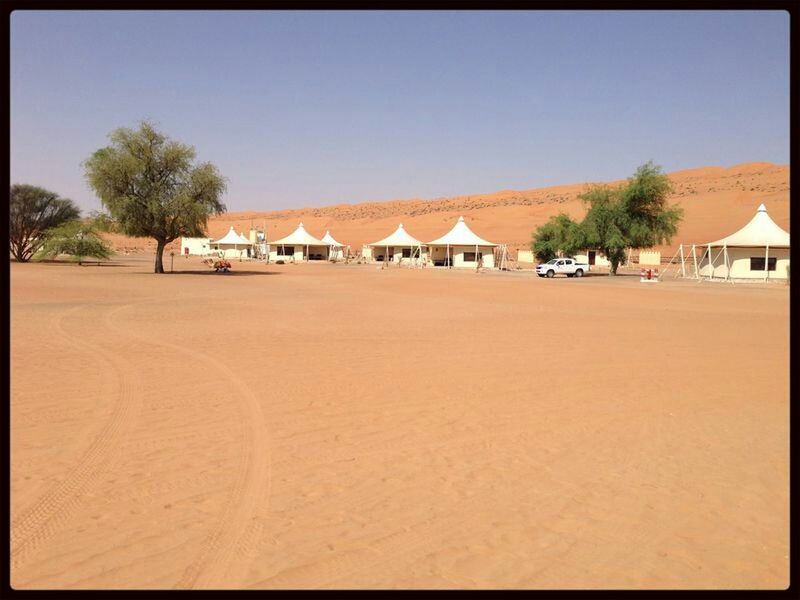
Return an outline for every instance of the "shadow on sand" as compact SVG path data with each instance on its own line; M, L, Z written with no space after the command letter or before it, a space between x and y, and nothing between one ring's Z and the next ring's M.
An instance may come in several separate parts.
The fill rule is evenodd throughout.
M176 275L189 276L196 276L200 277L211 276L216 276L221 278L230 277L257 276L261 276L280 275L281 273L270 271L235 270L232 270L226 273L224 272L215 272L214 270L202 271L167 271L162 275L169 276ZM151 275L155 273L146 273L144 274Z
M131 267L135 265L123 264L108 261L83 261L81 265L76 261L51 259L35 260L28 261L27 263L21 263L11 258L9 262L23 264L37 264L56 266L65 266L78 268L103 267Z

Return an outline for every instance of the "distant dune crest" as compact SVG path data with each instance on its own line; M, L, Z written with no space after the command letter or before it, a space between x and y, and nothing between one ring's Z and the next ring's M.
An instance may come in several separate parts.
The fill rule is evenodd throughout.
M321 236L326 229L343 243L357 250L362 244L387 236L402 221L410 233L422 240L432 239L444 233L463 214L479 235L518 248L528 247L532 231L552 216L564 212L579 219L586 210L577 196L592 183L618 184L624 180L578 183L523 190L511 190L433 199L403 199L274 211L247 211L227 213L209 222L210 237L220 237L232 226L239 232L247 232L251 225L260 229L266 227L268 240L288 235L302 219L310 233ZM760 204L765 203L772 218L783 228L789 230L789 166L762 162L750 162L728 167L715 166L686 169L669 173L674 189L671 200L683 206L685 214L684 222L672 244L664 249L668 251L679 243L699 243L724 236L746 223ZM116 247L138 250L155 248L155 244L146 240L109 236Z

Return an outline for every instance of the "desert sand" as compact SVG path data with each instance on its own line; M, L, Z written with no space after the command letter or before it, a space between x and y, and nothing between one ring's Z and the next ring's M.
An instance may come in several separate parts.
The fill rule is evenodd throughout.
M528 190L509 190L493 193L428 200L400 200L267 212L254 211L226 213L209 221L209 234L215 238L223 237L231 225L246 235L251 227L266 228L268 240L278 239L292 232L301 220L311 234L322 237L328 228L336 239L357 253L362 245L387 237L401 221L410 233L423 241L429 241L446 233L461 215L465 216L470 227L479 235L491 241L507 245L514 257L517 249L528 248L533 231L559 212L564 212L576 219L582 219L586 211L584 204L577 196L593 183L618 184L622 181L581 183ZM658 247L665 259L672 257L680 244L701 244L719 239L739 229L751 219L761 203L765 204L772 219L784 229L789 230L789 166L755 162L727 167L707 167L678 171L668 174L674 187L668 202L680 205L685 210L683 222L670 244ZM111 243L120 250L152 250L156 246L153 240L110 235ZM257 206L264 201L260 198L240 199L250 206ZM178 239L170 248L180 251Z
M54 264L11 264L11 577L14 588L782 588L788 585L789 521L788 509L789 296L786 284L719 284L671 280L648 286L629 276L544 280L527 273L483 273L334 264L274 265L235 263L232 275L215 275L196 259L175 258L176 274L152 275L152 255L131 255L101 267ZM546 210L535 205L504 208L474 229L483 236L504 237L491 227L513 214ZM420 236L435 234L457 211L425 214L411 231ZM767 206L780 225L788 218L788 191ZM730 219L737 224L752 213L748 204L733 198ZM385 216L369 235L386 233L393 219Z

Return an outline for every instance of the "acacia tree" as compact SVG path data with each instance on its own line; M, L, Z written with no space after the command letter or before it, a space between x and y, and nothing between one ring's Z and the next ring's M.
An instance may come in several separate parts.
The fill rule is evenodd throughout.
M619 265L624 261L628 240L621 225L624 218L621 205L618 198L619 190L602 185L593 187L578 197L589 204L589 210L581 224L584 234L585 247L600 249L610 263L610 275L615 275Z
M194 164L196 154L194 148L168 138L147 121L141 123L138 130L119 128L110 134L111 145L98 150L84 163L86 178L121 232L127 235L154 238L157 242L154 273L164 273L163 252L166 245L181 236L196 237L205 235L208 217L226 211L220 199L226 187L225 180L210 162Z
M629 242L629 248L642 249L669 242L676 233L684 211L680 206L669 206L666 199L672 190L668 177L661 172L661 168L651 161L639 167L634 175L620 191L620 201L624 218L623 223Z
M531 244L531 249L536 257L541 262L546 262L554 258L560 253L571 254L581 248L581 234L578 223L574 221L565 213L552 217L535 231Z
M671 187L668 177L651 161L639 167L632 177L623 185L615 187L604 185L593 186L579 196L588 206L587 214L579 224L572 223L565 214L553 218L535 232L532 248L540 260L545 256L553 257L556 252L574 253L578 249L595 248L602 251L610 263L610 275L615 275L620 264L624 261L626 249L642 249L670 242L682 218L683 209L677 206L668 206L667 200Z
M105 212L97 211L90 211L89 218L93 226L97 231L109 233L118 233L119 231L117 224L111 216Z
M92 222L70 221L48 231L45 235L44 243L34 258L40 259L48 257L55 257L61 254L71 255L80 265L85 257L92 257L102 259L110 258L112 251L108 244L98 235L96 226Z
M683 208L667 205L667 198L672 189L667 175L661 172L661 168L651 161L639 167L632 177L620 187L597 186L580 196L590 206L582 225L586 246L601 249L611 264L610 275L615 275L619 265L623 262L626 248L642 249L669 242L676 232L683 215Z
M43 243L46 231L79 217L80 211L70 199L60 197L57 193L36 186L25 184L13 184L10 189L9 203L10 207L9 225L10 243L10 251L18 262L28 262Z

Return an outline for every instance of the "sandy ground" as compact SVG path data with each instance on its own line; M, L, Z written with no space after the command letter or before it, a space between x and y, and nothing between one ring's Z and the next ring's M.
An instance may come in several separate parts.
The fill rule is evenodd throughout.
M487 273L379 268L362 265L234 265L234 275L214 275L196 259L175 261L180 274L152 275L152 256L118 258L113 267L11 263L12 487L12 583L15 588L776 588L788 586L788 409L789 291L785 285L695 283L675 280L645 286L635 277L537 278L529 273Z
M226 213L209 221L209 235L218 240L232 227L247 236L251 226L267 230L268 241L289 235L302 221L310 233L321 238L328 229L340 243L351 246L352 252L360 251L362 245L382 239L392 233L401 221L408 232L425 243L448 232L462 214L474 232L490 241L507 245L513 257L520 248L529 248L532 232L554 215L564 212L579 220L585 216L586 206L577 196L587 189L588 182L528 190L507 190L493 193L429 200L400 200L331 206L322 208L262 212L256 211ZM717 240L743 227L754 215L759 205L764 202L771 218L784 229L790 230L789 191L789 166L758 162L726 167L707 167L678 171L668 174L674 189L668 201L684 208L684 219L670 244L658 247L666 261L674 255L679 244L701 244ZM155 249L154 240L111 235L110 242L121 251L128 249ZM238 198L238 204L257 207L264 201L260 198ZM172 247L180 252L178 239ZM605 182L614 186L621 182Z

